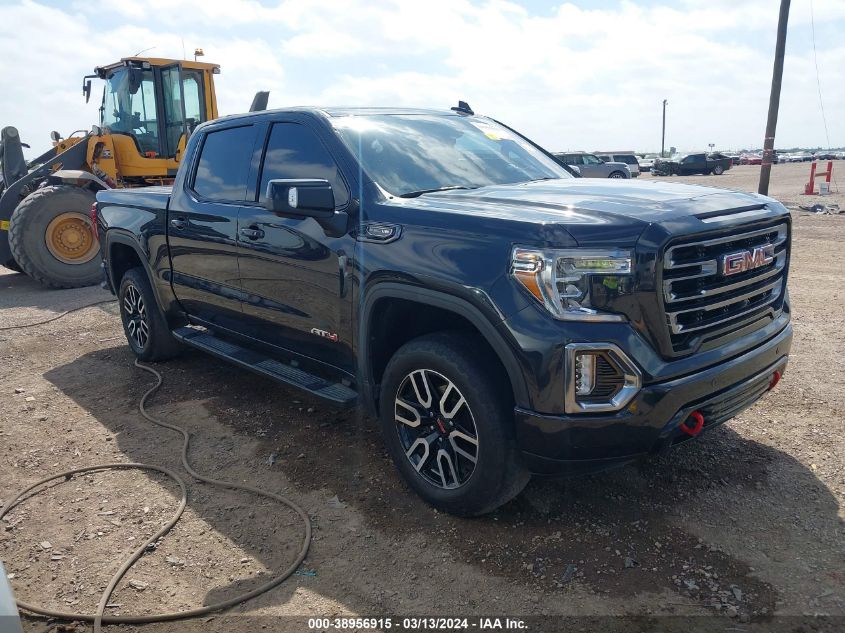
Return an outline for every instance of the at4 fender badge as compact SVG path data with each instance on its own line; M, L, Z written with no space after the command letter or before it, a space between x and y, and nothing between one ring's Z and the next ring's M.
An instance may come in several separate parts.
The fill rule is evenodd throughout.
M321 329L313 328L309 331L313 334L332 341L333 342L338 342L338 336L336 333L332 333Z

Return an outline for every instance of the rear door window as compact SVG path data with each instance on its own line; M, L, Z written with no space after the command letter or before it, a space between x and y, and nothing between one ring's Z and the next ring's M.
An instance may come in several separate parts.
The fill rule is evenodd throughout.
M249 173L255 137L254 126L247 125L208 132L203 140L192 188L194 192L203 198L214 201L241 202L246 200Z

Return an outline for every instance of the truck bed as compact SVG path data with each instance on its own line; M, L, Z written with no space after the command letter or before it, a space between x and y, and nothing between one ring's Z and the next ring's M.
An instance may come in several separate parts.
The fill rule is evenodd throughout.
M172 190L172 186L153 186L147 187L116 189L98 192L97 199L102 204L111 204L144 208L151 211L166 210Z

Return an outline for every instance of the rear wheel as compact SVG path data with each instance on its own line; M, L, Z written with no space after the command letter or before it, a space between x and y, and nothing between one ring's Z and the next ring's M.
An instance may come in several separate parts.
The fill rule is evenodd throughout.
M724 170L724 168L720 165L716 165L713 170L713 174L715 175L719 175L723 174Z
M94 193L73 186L59 185L43 187L30 194L20 203L11 216L9 230L9 243L13 257L23 271L43 285L55 288L71 288L93 285L99 282L102 276L96 232L89 214L95 199Z
M139 360L146 361L166 360L178 354L181 350L181 345L173 337L164 319L157 306L154 294L146 274L142 268L133 268L125 273L121 281L118 293L121 318L128 344Z
M508 395L510 386L492 370L495 360L479 352L480 346L471 344L465 335L453 333L437 333L413 340L398 350L389 363L383 376L380 402L382 429L387 448L396 466L409 485L428 503L449 513L468 516L489 512L510 500L522 490L530 477L519 463L513 433L513 407Z
M609 178L618 179L625 179L626 177L624 173L620 171L614 171L608 176Z

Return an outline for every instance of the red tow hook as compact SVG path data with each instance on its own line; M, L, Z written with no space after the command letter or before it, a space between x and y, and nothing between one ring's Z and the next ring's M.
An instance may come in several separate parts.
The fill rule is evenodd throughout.
M783 374L777 370L773 372L771 380L768 387L769 391L773 389L779 382Z
M693 411L685 421L679 426L680 430L692 437L697 436L701 431L704 425L704 416L698 411Z

